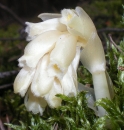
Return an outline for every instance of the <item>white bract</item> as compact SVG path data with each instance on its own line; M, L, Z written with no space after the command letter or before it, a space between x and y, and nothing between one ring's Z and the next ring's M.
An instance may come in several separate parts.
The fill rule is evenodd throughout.
M47 104L52 108L55 108L61 105L61 98L54 96L57 94L64 94L68 96L76 96L78 91L77 74L77 69L80 58L81 61L88 70L92 73L93 77L94 87L96 98L97 100L103 97L107 97L110 99L108 84L106 80L105 69L105 58L103 48L100 40L97 34L94 24L90 18L82 8L76 6L76 10L67 9L63 9L60 14L51 14L45 13L38 15L44 22L36 23L32 23L26 22L27 28L24 30L28 33L27 40L31 42L25 47L24 54L19 60L19 65L22 69L17 76L14 83L14 89L15 93L20 93L21 96L25 96L25 105L28 110L34 113L38 113L38 112L42 115ZM80 48L82 48L81 57L80 56ZM105 112L100 110L102 116ZM92 101L88 101L89 103Z

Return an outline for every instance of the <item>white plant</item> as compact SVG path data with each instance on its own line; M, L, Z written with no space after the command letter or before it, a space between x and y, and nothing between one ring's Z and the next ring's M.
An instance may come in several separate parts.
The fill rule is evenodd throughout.
M55 96L57 94L64 94L68 96L76 96L78 91L77 82L77 74L76 72L80 58L83 64L91 73L93 77L94 88L96 99L104 98L106 97L111 99L108 84L110 80L107 75L106 79L105 68L105 57L102 45L100 40L97 34L95 26L90 18L82 8L76 6L76 10L67 9L63 9L60 14L51 14L45 13L38 15L44 22L36 23L32 23L26 22L27 27L25 31L28 33L27 40L31 42L25 47L24 54L19 60L19 65L22 69L17 76L14 83L14 89L15 93L20 93L21 96L25 96L25 105L29 111L36 113L40 112L41 116L47 104L53 108L57 107L61 105L61 99ZM102 108L98 108L99 114L101 116L105 114L105 110ZM82 47L81 56L79 54Z

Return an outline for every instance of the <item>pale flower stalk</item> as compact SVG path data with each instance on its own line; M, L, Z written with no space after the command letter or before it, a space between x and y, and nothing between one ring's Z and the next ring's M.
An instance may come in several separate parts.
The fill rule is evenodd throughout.
M80 59L83 64L91 73L93 77L94 88L96 100L103 98L107 98L111 99L110 91L112 84L110 78L106 72L105 64L105 57L101 41L98 36L96 30L95 26L90 18L82 8L76 6L76 10L67 9L63 9L60 14L53 14L45 13L38 15L44 22L36 23L32 23L26 22L27 28L24 30L28 33L27 40L31 42L25 47L24 54L19 60L19 65L22 69L17 76L14 83L14 89L15 93L20 93L21 96L25 96L25 105L28 110L34 113L38 113L38 112L42 115L47 104L52 108L55 108L61 105L61 98L54 96L57 94L63 94L69 96L76 96L79 91L78 89L77 76L77 70L78 64ZM89 105L97 114L101 116L105 114L105 110L102 108L98 108L98 114L96 108L92 107L93 102L93 98L89 97L88 101L90 105Z

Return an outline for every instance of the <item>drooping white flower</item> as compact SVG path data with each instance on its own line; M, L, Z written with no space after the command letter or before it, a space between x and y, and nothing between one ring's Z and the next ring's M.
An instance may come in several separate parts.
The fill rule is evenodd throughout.
M76 70L79 62L80 52L80 47L77 49L77 36L70 34L67 29L66 25L65 25L60 22L60 18L56 19L55 17L55 19L47 20L43 22L37 24L31 23L25 23L28 25L26 29L26 31L28 34L28 40L31 40L24 50L24 55L18 60L19 62L19 66L23 68L22 69L15 80L14 85L14 89L15 93L20 93L22 97L23 95L24 97L26 93L25 102L26 109L33 112L34 113L40 112L41 116L44 110L45 106L41 104L41 103L45 101L51 108L57 107L61 105L61 99L55 96L57 94L64 94L69 96L74 95L72 96L76 96L77 92L77 77ZM45 17L44 15L40 17ZM37 108L35 110L35 107L39 107ZM28 68L28 70L24 68ZM67 86L66 84L67 81ZM68 88L66 87L69 86ZM28 96L29 98L26 97Z
M95 26L90 18L82 8L76 6L76 10L66 9L62 10L61 14L47 14L49 13L40 14L39 17L44 21L40 23L32 23L26 22L27 26L26 30L25 30L28 34L27 40L31 42L25 47L24 54L19 60L19 66L23 67L17 76L14 83L14 89L15 93L19 93L24 97L26 93L25 101L25 105L28 110L34 113L38 113L38 112L42 115L47 103L51 108L55 108L61 105L61 98L54 96L57 94L64 94L68 96L76 96L78 91L77 82L77 76L76 72L79 61L80 56L81 61L86 68L90 71L93 76L94 88L96 99L100 99L101 98L106 97L110 98L109 90L108 88L110 79L107 82L107 78L105 66L105 57L101 41L98 36L96 30ZM105 115L105 110L100 108L101 115ZM80 48L82 47L81 56L80 55ZM100 86L102 86L102 91L100 91Z

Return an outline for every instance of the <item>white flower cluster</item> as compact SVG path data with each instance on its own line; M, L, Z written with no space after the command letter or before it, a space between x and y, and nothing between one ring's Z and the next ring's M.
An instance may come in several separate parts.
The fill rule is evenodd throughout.
M34 113L38 113L42 114L47 104L52 108L55 108L61 105L61 98L54 96L57 94L63 94L69 96L76 96L78 91L77 86L77 74L76 72L78 65L80 57L80 48L84 48L81 54L81 60L83 63L92 74L100 70L105 71L105 62L104 53L101 42L97 34L94 24L90 18L82 8L76 6L76 10L67 9L63 9L60 14L51 14L45 13L38 15L44 22L36 23L32 23L26 22L27 27L26 31L28 34L27 40L31 42L25 47L24 54L19 60L19 65L22 69L17 76L14 83L14 89L15 93L19 93L21 96L25 96L25 105L28 110Z

